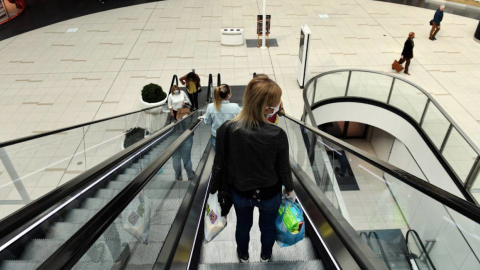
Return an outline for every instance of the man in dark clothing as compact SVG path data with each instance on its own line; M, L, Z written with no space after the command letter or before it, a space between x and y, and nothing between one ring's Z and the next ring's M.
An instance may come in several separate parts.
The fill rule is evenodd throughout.
M399 61L398 60L399 64L404 64L402 63L406 62L404 73L408 75L410 75L408 71L410 63L410 61L413 57L413 52L414 44L413 39L415 38L415 34L414 32L410 32L408 38L405 43L404 46L401 56L400 60Z
M434 17L431 23L432 27L429 39L433 41L436 40L435 36L440 30L441 29L440 24L443 19L444 9L445 11L445 6L443 5L437 10L436 11Z

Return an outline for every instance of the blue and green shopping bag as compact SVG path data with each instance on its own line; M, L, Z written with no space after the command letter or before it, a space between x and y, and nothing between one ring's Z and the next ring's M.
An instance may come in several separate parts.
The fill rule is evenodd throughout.
M299 204L294 202L287 198L282 204L279 209L279 214L276 220L276 225L277 235L276 240L277 244L281 247L286 247L291 246L304 239L305 233L305 229L302 209Z

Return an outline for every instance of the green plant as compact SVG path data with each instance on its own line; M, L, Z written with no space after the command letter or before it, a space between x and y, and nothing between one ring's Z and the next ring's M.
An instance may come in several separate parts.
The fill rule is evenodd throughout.
M124 146L125 149L139 141L143 139L144 139L145 133L145 129L136 127L136 128L129 129L125 135Z
M159 102L165 99L167 95L166 94L163 90L162 87L156 84L151 83L146 85L145 85L142 90L142 100L148 103L154 103Z

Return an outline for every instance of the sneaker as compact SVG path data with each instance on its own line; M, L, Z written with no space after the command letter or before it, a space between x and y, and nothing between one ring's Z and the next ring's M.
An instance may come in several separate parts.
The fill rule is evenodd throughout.
M248 263L249 261L249 257L248 255L243 257L237 252L238 258L239 256L240 263Z
M270 261L270 257L266 258L262 255L261 254L260 261L262 263L268 263Z
M183 181L182 177L178 178L175 178L176 181Z

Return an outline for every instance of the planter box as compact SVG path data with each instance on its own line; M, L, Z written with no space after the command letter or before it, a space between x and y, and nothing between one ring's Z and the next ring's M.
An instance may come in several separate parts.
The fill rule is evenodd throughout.
M159 102L155 103L149 103L145 102L142 98L141 101L142 109L146 109L147 108L161 105L165 104L168 98L168 94L167 97L163 100ZM157 114L161 113L163 108L161 107L151 110L148 110L144 112L146 113L153 114Z

